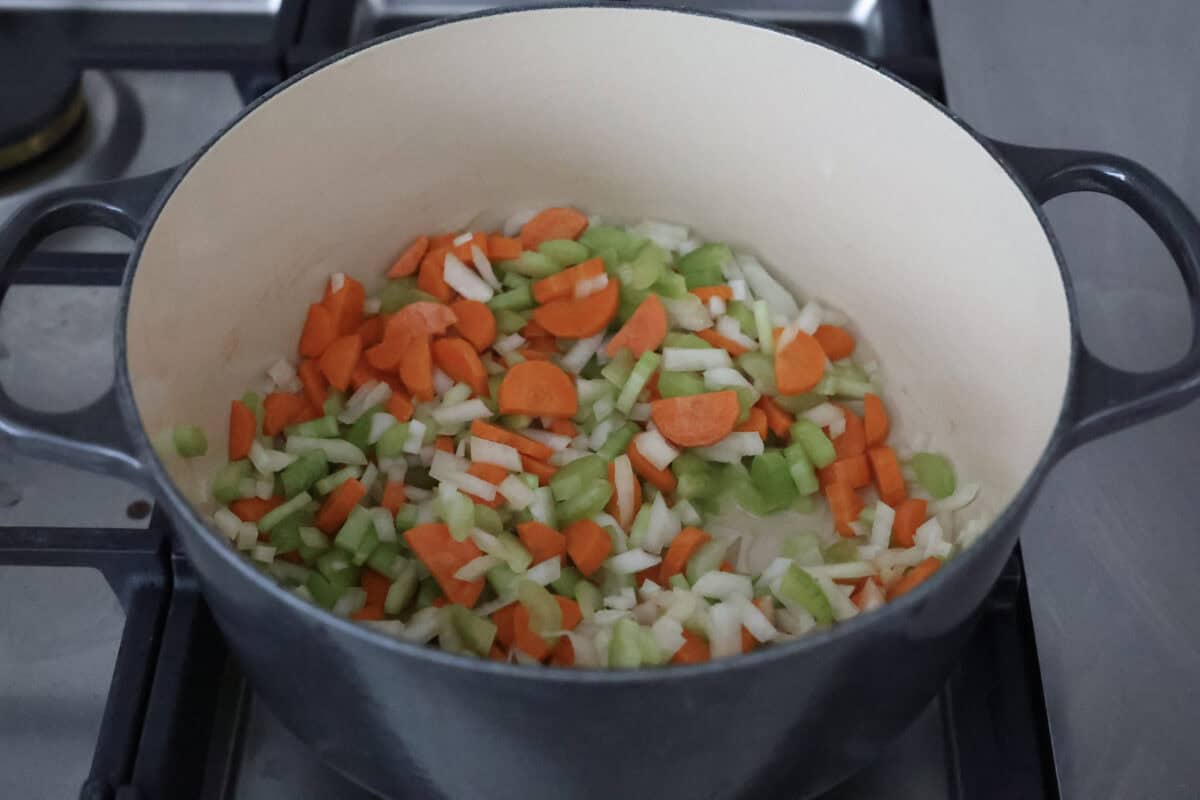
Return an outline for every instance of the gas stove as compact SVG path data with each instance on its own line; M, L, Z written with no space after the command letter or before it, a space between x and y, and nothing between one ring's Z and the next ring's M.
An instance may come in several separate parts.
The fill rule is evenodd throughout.
M186 558L173 547L170 526L143 492L120 481L0 453L0 606L9 610L0 624L0 797L31 798L354 798L371 796L318 760L276 720L243 681L211 622ZM409 25L486 7L472 0L208 0L149 0L0 2L0 31L48 61L42 92L7 112L0 145L21 144L30 162L0 171L0 220L36 194L58 187L140 175L179 164L264 90L344 47ZM995 588L960 666L937 699L880 761L830 793L829 798L1052 798L1059 794L1019 553ZM52 236L29 256L10 286L0 285L0 381L11 396L32 409L65 412L87 406L107 392L113 375L112 326L128 240L105 229L76 229ZM942 77L925 3L875 0L703 0L690 5L764 20L820 38L883 64L937 97L942 94ZM97 414L94 429L116 435L114 420Z

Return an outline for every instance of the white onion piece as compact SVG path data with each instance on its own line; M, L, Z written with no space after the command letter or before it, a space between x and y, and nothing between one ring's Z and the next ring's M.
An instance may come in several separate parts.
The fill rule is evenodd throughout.
M487 256L478 245L473 244L471 248L472 260L475 267L484 280L493 290L498 291L502 290L502 284L495 274L492 264Z
M666 504L662 494L657 493L651 506L650 517L643 543L643 549L652 554L659 554L663 548L671 542L680 531L682 527L677 516Z
M527 570L524 577L529 580L542 586L545 586L558 579L561 575L561 556L555 556L533 566Z
M297 379L297 374L293 365L285 359L280 359L273 364L268 368L267 373L273 382L278 387L282 387L286 385L290 385Z
M573 288L574 300L580 300L604 290L608 286L609 279L607 274L602 273L593 277L583 279L576 282Z
M477 606L471 611L477 616L488 618L494 612L513 604L518 599L514 596L502 596L490 601Z
M437 633L438 625L441 609L431 606L415 613L409 620L403 630L399 632L399 637L407 641L423 644L432 640Z
M607 439L609 435L616 426L616 421L610 417L598 422L589 436L587 442L587 447L594 451L600 450Z
M469 231L460 234L452 239L452 245L457 247L472 241L474 234Z
M484 553L499 556L504 552L504 548L495 535L476 527L471 530L469 537Z
M833 612L833 616L836 621L843 621L858 615L859 609L847 596L831 578L821 575L813 575L817 582L827 597ZM852 590L854 587L846 587Z
M844 421L844 415L842 410L830 403L824 402L802 413L802 417L816 424L818 427L825 428L829 427L838 421Z
M745 302L749 297L746 281L742 278L734 278L727 281L730 287L733 300Z
M331 294L339 291L344 287L346 278L345 274L342 272L336 272L331 274L330 279L330 290Z
M594 641L591 637L581 635L569 630L565 634L571 642L574 653L575 666L582 668L599 668L605 666L605 660L602 660Z
M679 621L668 617L663 617L651 624L651 630L658 646L668 658L680 649L686 641L682 633L682 626Z
M509 354L518 350L525 345L527 340L518 333L513 333L497 341L493 346L496 351L503 355Z
M428 427L424 423L417 419L411 419L409 423L408 435L403 446L403 452L411 454L418 454L422 447L423 439Z
M870 533L870 544L879 547L886 548L890 540L895 517L895 510L881 500L876 502L875 514Z
M492 555L486 554L477 557L466 563L455 572L453 577L459 580L471 582L483 578L487 571L497 564L501 563L500 559Z
M502 229L506 237L514 237L518 235L523 227L539 212L535 209L526 209L515 212L506 219L503 225Z
M974 501L980 489L980 484L975 482L959 484L954 492L949 497L933 502L934 512L958 511Z
M758 642L769 642L777 638L779 633L762 611L752 602L742 599L738 604L740 608L742 624Z
M533 501L535 496L533 490L523 481L515 475L509 475L498 485L498 490L505 498L511 509L518 511L527 508Z
M673 327L691 331L701 330L711 328L713 324L711 316L703 302L693 294L683 298L661 298L663 304Z
M440 408L434 411L432 415L435 421L442 425L450 425L467 423L476 419L485 419L491 416L492 412L480 398L475 398L461 403Z
M350 587L345 590L335 603L331 610L335 614L340 616L347 617L361 609L364 605L366 600L366 591L358 587Z
M560 360L560 366L568 372L577 373L581 371L600 348L604 338L604 331L591 337L577 340Z
M710 314L715 318L725 314L727 309L725 301L722 297L714 295L709 298L707 305Z
M470 439L470 454L472 462L490 464L498 466L511 472L521 472L522 466L520 453L512 446L479 437L473 436Z
M875 559L876 565L880 568L881 572L886 569L909 567L914 566L925 558L921 547L911 547L900 549L889 549L878 555Z
M370 409L377 405L384 403L390 398L392 392L389 385L380 381L370 380L360 386L348 399L344 408L338 415L338 421L347 424L352 424Z
M802 567L813 576L824 576L833 579L855 579L872 576L878 571L874 564L861 561L808 566Z
M550 462L553 466L564 466L580 458L591 454L585 450L568 447L552 454Z
M625 609L604 608L596 611L593 615L592 619L597 625L608 626L613 625L618 621L629 616L631 610Z
M740 324L737 320L727 316L722 316L717 320L716 325L717 333L723 337L740 345L750 350L757 350L759 346L757 339L745 335L742 331Z
M668 603L666 607L665 615L671 618L682 622L688 619L700 609L703 602L697 595L690 591L675 589L668 596Z
M650 626L658 617L658 610L654 603L647 601L636 605L632 610L632 615L634 619L639 625L646 626Z
M681 500L674 505L672 509L678 517L682 525L689 526L697 526L701 524L702 519L699 513L689 501L685 500Z
M869 611L879 607L885 604L885 596L883 591L877 582L873 580L869 580L864 583L861 596L862 611Z
M816 620L810 613L799 607L788 607L776 610L776 623L782 631L794 636L803 635L815 629L816 625Z
M640 549L635 548L611 557L605 561L605 567L615 574L633 574L649 568L661 562L661 556L652 555Z
M545 445L553 450L560 450L564 449L569 445L571 441L570 437L552 433L548 431L529 428L519 432L521 435Z
M764 450L763 441L757 433L750 431L745 432L733 432L717 443L707 447L693 448L692 452L705 460L726 463L739 463L743 457L760 455Z
M368 436L368 444L376 444L387 430L394 426L398 422L394 416L388 413L378 412L372 416Z
M692 591L702 596L715 599L726 599L736 595L741 596L748 600L753 597L753 587L749 577L742 575L715 570L704 575L692 586Z
M282 470L298 459L298 455L292 453L264 448L257 439L252 442L249 454L249 459L259 473L266 475L271 475Z
M462 296L468 299L483 302L491 300L494 295L494 289L474 271L468 268L451 252L446 252L444 259L443 278L447 284Z
M606 596L603 601L605 607L622 610L631 610L637 603L636 595L634 591L631 587L625 587L620 590L619 594Z
M645 220L632 227L630 233L649 239L661 248L668 250L677 250L689 237L689 232L686 227L674 224L651 220Z
M639 434L635 438L637 451L658 470L664 470L680 455L680 451L671 445L656 429Z
M779 284L767 271L755 257L747 254L737 254L738 264L754 296L767 301L772 313L781 315L788 319L795 318L799 313L800 309L792 293Z
M810 300L801 310L793 323L796 329L810 335L814 334L821 324L823 316L823 312L821 307L816 300Z
M615 491L617 502L617 521L620 528L627 529L631 526L636 511L634 507L635 479L630 460L626 454L622 454L613 461Z
M391 512L387 509L382 507L377 507L370 510L372 521L377 537L380 542L393 542L397 540L395 522Z
M734 655L741 652L741 616L740 609L733 603L721 602L709 608L710 624L710 630L709 641L711 657L715 659Z
M666 371L703 371L723 367L730 367L732 363L728 353L724 350L716 348L675 348L667 347L662 350L662 369Z
M729 367L720 367L706 370L703 375L705 386L711 391L717 391L728 388L744 388L750 391L755 402L759 399L760 393L739 370Z
M233 540L237 538L242 522L234 513L227 508L221 507L214 512L213 517L214 523L220 532L228 539Z

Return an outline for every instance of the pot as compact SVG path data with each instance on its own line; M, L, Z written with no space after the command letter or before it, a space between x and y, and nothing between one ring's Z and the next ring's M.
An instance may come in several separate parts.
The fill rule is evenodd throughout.
M925 707L945 680L986 594L1014 547L1022 517L1053 461L1088 439L1180 406L1200 393L1198 339L1178 365L1137 375L1105 366L1081 342L1070 279L1038 204L1068 191L1106 192L1130 205L1164 241L1182 272L1194 314L1200 299L1200 226L1169 189L1138 164L1110 155L1017 147L988 141L939 105L889 74L823 44L744 22L674 9L574 6L503 11L424 26L350 50L283 84L250 107L188 163L166 174L49 194L14 216L0 236L0 267L6 277L37 239L68 225L105 224L137 237L121 296L115 388L101 403L123 418L127 442L87 442L86 415L40 416L2 398L0 430L6 448L133 478L155 491L196 570L215 619L254 688L284 722L322 758L364 785L387 796L475 798L803 797L825 790L870 760ZM277 587L233 551L210 526L197 485L220 458L166 464L151 450L150 435L171 425L196 422L221 439L230 400L293 347L308 302L336 270L375 284L399 247L422 231L460 227L484 215L570 202L607 217L672 219L755 252L790 289L812 293L849 312L880 357L900 430L929 432L984 489L978 504L993 520L985 535L918 589L880 610L794 642L703 665L625 672L538 669L459 657L396 640L322 610Z

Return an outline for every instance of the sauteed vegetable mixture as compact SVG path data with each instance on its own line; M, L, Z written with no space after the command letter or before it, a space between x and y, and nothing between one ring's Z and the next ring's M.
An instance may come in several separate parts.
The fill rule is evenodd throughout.
M889 445L890 421L878 369L842 315L811 299L801 305L754 260L721 243L698 243L684 227L650 221L627 227L602 224L571 208L551 208L509 219L505 233L472 232L422 236L402 250L375 295L351 277L335 273L299 331L298 360L282 359L269 369L269 393L248 392L230 405L227 463L210 481L215 526L256 564L295 593L337 613L406 639L481 657L560 666L623 667L699 663L806 634L874 609L912 590L984 529L980 519L953 530L953 513L974 500L978 485L960 483L945 456ZM162 443L184 457L204 452L204 432L187 427L172 430Z

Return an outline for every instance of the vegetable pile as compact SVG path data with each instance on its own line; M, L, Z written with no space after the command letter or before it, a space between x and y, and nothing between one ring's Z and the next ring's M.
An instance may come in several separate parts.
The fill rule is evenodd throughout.
M511 218L503 234L478 232L418 237L397 257L377 295L342 273L333 275L320 301L309 305L296 360L273 364L265 397L251 391L230 405L227 462L210 481L215 525L235 547L286 587L323 607L405 639L482 657L561 666L622 667L698 663L806 634L880 606L912 590L984 529L975 519L955 535L953 513L973 500L977 485L959 485L946 457L889 446L889 418L877 370L840 314L810 300L801 306L755 260L720 243L695 242L686 228L652 221L627 228L601 224L568 207ZM159 442L183 457L204 452L204 433L188 426L170 431Z

